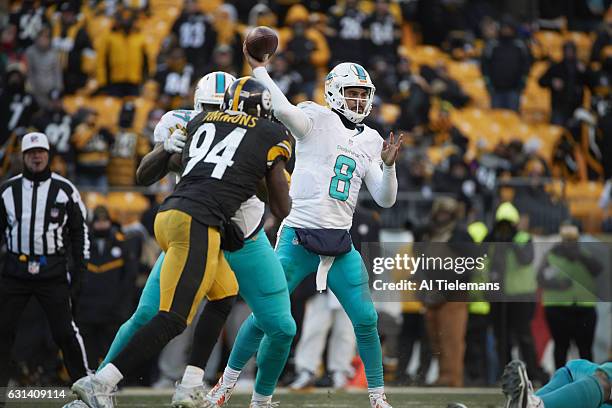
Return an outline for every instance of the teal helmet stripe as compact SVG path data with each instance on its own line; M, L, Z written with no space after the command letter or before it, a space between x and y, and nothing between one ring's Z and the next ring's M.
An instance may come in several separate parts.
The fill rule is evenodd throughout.
M225 75L224 75L221 73L217 73L216 76L216 93L224 93L225 91Z
M358 78L362 80L367 80L367 75L365 70L361 65L357 64L353 64L356 70Z

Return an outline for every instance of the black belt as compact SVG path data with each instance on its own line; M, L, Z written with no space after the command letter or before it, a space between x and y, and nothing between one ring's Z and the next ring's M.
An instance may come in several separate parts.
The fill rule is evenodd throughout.
M18 262L26 263L32 261L40 263L42 266L51 261L57 260L66 257L63 255L32 255L32 256L25 254L21 254L9 253L8 255Z

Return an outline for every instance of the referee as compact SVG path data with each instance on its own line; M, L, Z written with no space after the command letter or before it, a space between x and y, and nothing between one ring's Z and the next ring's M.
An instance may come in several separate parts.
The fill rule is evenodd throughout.
M87 374L87 360L82 339L74 322L72 309L78 294L81 276L86 268L86 261L89 257L89 242L86 221L86 211L78 191L70 181L50 171L49 162L49 143L45 134L33 132L23 136L21 147L24 165L23 173L12 178L0 185L0 243L5 240L8 252L4 268L0 272L0 387L6 387L10 378L9 360L21 314L32 296L36 297L46 314L54 340L61 350L66 368L73 381ZM0 394L0 402L4 396Z

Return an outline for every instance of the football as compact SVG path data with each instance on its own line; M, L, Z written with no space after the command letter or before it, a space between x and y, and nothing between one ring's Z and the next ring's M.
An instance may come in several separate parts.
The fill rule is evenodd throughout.
M265 26L258 26L250 31L246 37L245 42L248 53L254 58L261 62L262 62L271 57L278 47L278 37L274 30Z

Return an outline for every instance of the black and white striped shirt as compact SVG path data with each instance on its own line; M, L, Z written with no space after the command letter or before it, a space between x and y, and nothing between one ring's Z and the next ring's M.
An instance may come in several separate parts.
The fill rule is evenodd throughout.
M52 172L49 178L39 181L32 181L21 174L10 179L0 186L0 230L4 237L9 252L16 255L26 255L29 259L43 256L64 255L68 248L75 268L86 268L86 259L89 259L90 246L86 221L86 210L76 187L68 180Z

